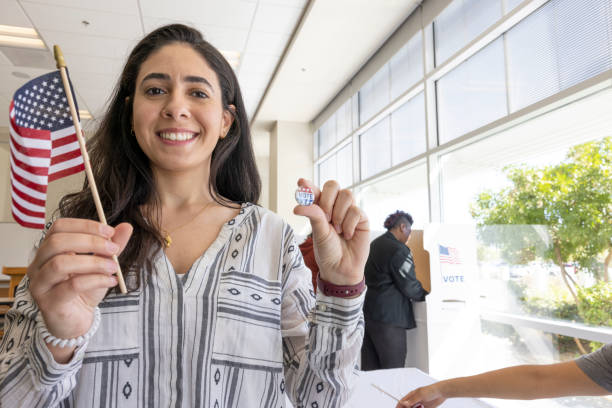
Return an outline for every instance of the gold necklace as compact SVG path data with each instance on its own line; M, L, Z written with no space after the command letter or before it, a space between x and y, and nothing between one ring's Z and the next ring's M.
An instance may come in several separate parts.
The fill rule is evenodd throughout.
M172 240L170 234L175 232L186 226L192 222L200 216L214 201L210 201L202 207L202 209L198 211L196 215L185 223L180 225L180 226L173 229L171 231L163 230L164 238L164 245L167 249L168 248L172 245Z

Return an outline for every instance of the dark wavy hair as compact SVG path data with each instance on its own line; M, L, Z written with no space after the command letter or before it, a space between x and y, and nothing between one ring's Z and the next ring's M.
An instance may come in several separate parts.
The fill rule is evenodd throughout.
M408 213L404 212L400 210L395 211L397 212L391 214L385 219L384 226L388 231L403 223L408 222L412 227L413 221L412 216Z
M160 232L160 203L148 157L143 152L131 132L131 126L136 79L143 63L148 57L164 46L175 43L187 44L202 56L217 75L222 93L223 108L232 114L234 119L226 137L219 140L212 154L209 187L213 198L220 204L231 207L243 202L257 203L260 195L261 183L254 156L246 111L237 79L231 67L218 50L205 40L198 30L178 23L156 29L141 40L130 54L114 91L107 110L97 130L88 143L93 173L108 223L114 225L128 221L134 228L133 235L119 258L124 277L130 269L143 267L153 248L161 248L163 238ZM80 192L64 196L60 202L58 211L61 217L98 219L88 183L86 179L83 188ZM228 108L230 104L235 106L235 112ZM147 209L143 214L142 208L145 204Z

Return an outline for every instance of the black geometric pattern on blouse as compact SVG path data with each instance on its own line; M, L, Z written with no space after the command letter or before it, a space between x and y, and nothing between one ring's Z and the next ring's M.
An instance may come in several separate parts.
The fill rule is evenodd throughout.
M239 253L239 252L236 248L232 253L232 255L231 253L232 258L236 258Z
M239 232L235 238L236 241L239 242L241 240L242 236Z
M319 382L316 386L317 393L319 393L323 391L324 387L323 383L321 382Z
M289 253L293 252L295 248L294 245L291 245L288 249L288 251Z
M128 368L130 366L133 360L134 359L129 358L131 359L125 359L124 362Z
M238 289L234 288L231 288L227 291L233 295L239 295L241 293Z
M129 382L126 382L126 383L123 388L122 392L125 398L128 399L130 396L132 392L132 387Z
M259 294L255 293L251 295L252 298L257 301L261 300L262 298Z
M281 302L282 301L278 298L275 298L271 300L274 304L279 305Z
M215 373L214 376L214 381L217 386L220 380L221 376L219 369L217 368Z
M283 379L280 384L280 387L281 393L284 393L285 388L285 384L284 379Z

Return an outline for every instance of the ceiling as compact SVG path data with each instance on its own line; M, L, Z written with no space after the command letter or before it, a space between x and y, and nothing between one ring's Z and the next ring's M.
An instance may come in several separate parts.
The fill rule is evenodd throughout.
M313 1L286 54L255 116L254 120L264 123L277 120L301 122L310 122L317 115L364 65L399 26L422 1L419 0L318 0Z
M143 35L159 26L173 22L187 23L198 28L211 43L220 50L240 54L239 64L235 69L240 80L247 110L252 114L301 16L307 0L184 0L177 1L145 0L0 0L0 24L35 28L49 49L56 43L62 48L76 90L79 107L89 110L94 117L99 116L114 86L129 52ZM25 74L31 78L54 69L54 64L49 50L46 68L35 68L14 65L6 54L21 51L17 48L0 52L0 112L7 112L11 96L28 78L14 76L13 72ZM0 126L8 126L8 115L0 115Z
M61 45L75 88L80 108L89 110L95 119L102 113L128 53L144 34L161 25L173 22L187 23L199 29L212 44L222 51L240 54L240 58L235 70L239 79L249 116L257 113L256 120L311 121L332 99L410 13L419 1L411 0L172 0L0 0L0 24L35 28L49 49L55 44ZM31 78L53 70L54 66L50 51L42 51L42 67L33 68L26 63L13 63L17 58L26 56L23 49L0 47L0 112L7 112L13 92ZM8 114L0 114L0 129L8 126Z

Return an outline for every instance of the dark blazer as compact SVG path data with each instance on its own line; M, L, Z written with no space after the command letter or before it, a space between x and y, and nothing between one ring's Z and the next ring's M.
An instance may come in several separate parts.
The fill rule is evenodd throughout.
M410 249L403 243L396 239L392 233L388 231L371 242L369 255L365 268L365 277L367 288L364 307L364 315L367 319L409 329L416 327L412 305L412 301L423 301L428 293L416 278L414 264Z

